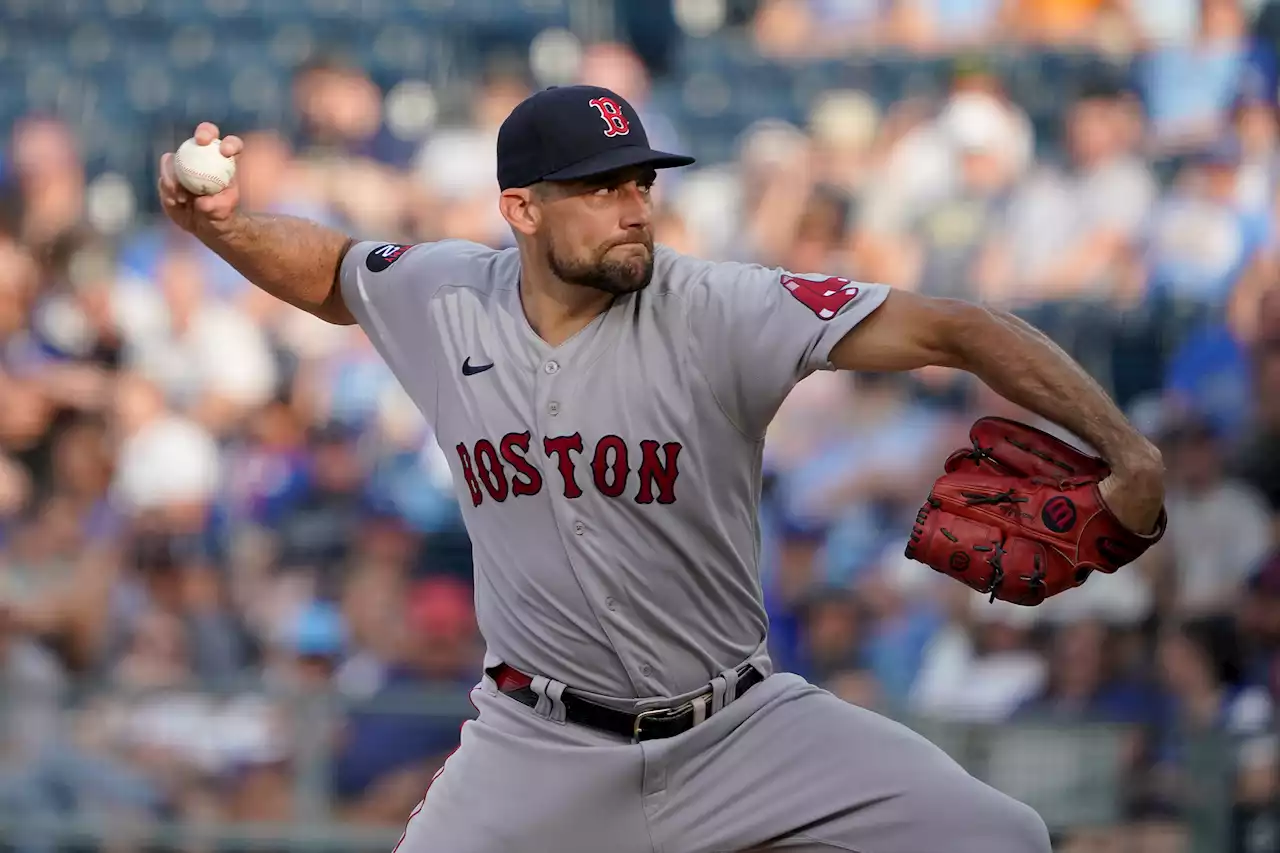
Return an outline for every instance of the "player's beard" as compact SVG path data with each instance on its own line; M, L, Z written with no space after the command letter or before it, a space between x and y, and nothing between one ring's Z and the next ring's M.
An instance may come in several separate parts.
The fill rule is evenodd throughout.
M654 253L652 239L648 234L631 242L645 245L648 254L642 256L634 256L624 261L611 259L608 255L609 250L620 244L614 243L600 250L593 259L572 258L558 250L554 240L549 243L547 255L550 269L561 281L599 290L612 295L621 295L639 291L647 287L651 281L654 268Z

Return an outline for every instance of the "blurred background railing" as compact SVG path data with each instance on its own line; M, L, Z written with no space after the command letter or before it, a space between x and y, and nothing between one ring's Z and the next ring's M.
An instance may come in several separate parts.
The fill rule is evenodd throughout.
M23 697L6 695L0 715L36 714L52 735L20 770L0 775L0 831L13 847L36 850L131 847L210 850L373 851L393 848L402 830L388 822L348 817L343 775L362 760L342 745L339 734L351 719L409 736L396 742L404 766L433 767L444 756L419 756L413 732L457 728L473 715L464 690L404 689L361 700L331 690L279 690L248 683L236 686L203 684L139 691L84 689L60 707L23 707ZM1082 833L1123 823L1131 766L1125 755L1140 734L1131 725L1071 724L1030 720L1012 725L952 722L891 713L944 748L973 774L1036 807L1054 831ZM1210 732L1188 734L1181 746L1188 752L1189 803L1184 815L1186 839L1202 850L1228 849L1234 753L1241 748L1240 739ZM216 811L178 816L154 811L163 798L193 803L204 797L226 798ZM237 820L217 813L233 802Z
M616 89L639 108L656 146L699 156L697 167L663 175L655 191L655 236L683 252L822 272L988 302L1020 312L1078 358L1162 447L1169 472L1170 535L1139 564L1031 611L995 606L900 556L904 533L942 458L977 414L1019 414L965 376L935 369L902 376L813 376L797 388L768 435L761 564L776 662L851 701L911 722L982 777L1039 808L1069 853L1280 851L1275 704L1280 682L1280 254L1280 133L1276 106L1280 3L1257 0L0 0L0 848L4 853L264 850L390 851L433 772L456 744L482 651L471 606L472 563L444 455L358 328L327 327L265 297L157 216L156 161L206 119L248 139L237 170L249 208L310 216L364 238L409 242L456 236L505 247L512 238L495 209L493 143L499 121L534 88L583 80Z

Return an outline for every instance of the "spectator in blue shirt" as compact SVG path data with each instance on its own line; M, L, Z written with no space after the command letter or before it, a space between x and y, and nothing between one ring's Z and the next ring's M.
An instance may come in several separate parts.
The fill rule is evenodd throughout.
M1063 626L1055 636L1051 652L1048 684L1041 694L1025 703L1015 713L1015 717L1079 723L1089 722L1141 724L1149 720L1152 713L1151 693L1147 686L1113 670L1113 663L1106 651L1109 639L1107 627L1097 622L1083 621Z
M1195 153L1181 173L1174 191L1158 204L1147 230L1146 259L1149 297L1197 304L1218 313L1224 309L1238 280L1259 251L1269 242L1272 223L1269 211L1242 211L1237 200L1238 177L1243 153L1238 140L1229 137Z
M349 716L335 764L335 790L341 800L361 818L390 823L402 818L418 799L431 775L458 744L459 727L465 718L425 714L414 703L397 707L358 709ZM412 698L413 692L436 688L464 692L475 683L474 674L479 663L471 589L457 580L442 577L423 580L410 591L405 610L407 628L398 660L383 668L371 698L389 703Z
M1247 295L1240 294L1226 321L1206 325L1190 334L1167 362L1164 385L1166 394L1178 405L1194 406L1225 436L1234 440L1240 437L1250 422L1254 396L1254 360L1251 353L1258 341L1280 340L1280 287L1265 290L1257 300L1243 298Z
M1170 151L1203 144L1224 128L1230 108L1246 77L1255 74L1271 75L1273 64L1264 49L1253 44L1248 33L1248 18L1239 0L1201 0L1198 33L1191 44L1164 44L1152 51L1138 72L1155 138Z

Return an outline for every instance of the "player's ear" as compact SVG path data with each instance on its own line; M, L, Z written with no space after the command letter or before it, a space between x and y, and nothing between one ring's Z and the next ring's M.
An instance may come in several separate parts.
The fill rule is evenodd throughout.
M516 232L528 235L532 235L536 229L541 216L531 190L527 188L516 188L503 191L499 201L500 210L504 218Z

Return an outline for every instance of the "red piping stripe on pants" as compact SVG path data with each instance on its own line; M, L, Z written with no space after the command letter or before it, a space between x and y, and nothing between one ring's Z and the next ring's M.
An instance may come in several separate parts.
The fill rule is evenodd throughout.
M448 762L460 748L462 732L469 720L465 720L460 726L459 735L459 744L453 748L445 759L441 766L433 775L427 785L422 799L409 816L403 833L391 853L399 853L399 849L406 839L409 826L425 806L426 799L432 785L445 771ZM478 715L479 711L471 697L474 692L481 688L477 686L468 693L468 700Z

